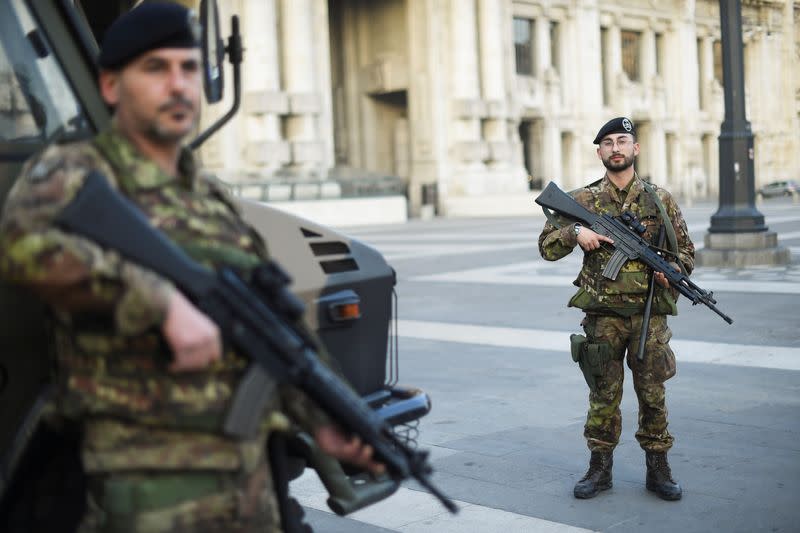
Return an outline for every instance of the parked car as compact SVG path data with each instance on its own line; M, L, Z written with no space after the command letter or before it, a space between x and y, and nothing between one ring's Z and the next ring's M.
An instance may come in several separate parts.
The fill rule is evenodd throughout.
M790 196L794 194L800 193L800 182L793 180L786 180L782 181L776 181L765 185L758 189L757 193L765 197L786 196Z

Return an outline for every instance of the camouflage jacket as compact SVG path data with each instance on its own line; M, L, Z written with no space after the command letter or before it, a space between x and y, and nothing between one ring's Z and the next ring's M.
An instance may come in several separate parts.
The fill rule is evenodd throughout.
M48 303L53 311L60 413L73 418L112 419L169 430L179 429L219 435L232 394L248 362L231 351L202 372L168 373L170 358L160 332L170 294L176 289L168 281L83 238L54 229L50 221L70 202L91 170L98 170L143 211L147 218L193 258L211 268L227 265L245 272L268 256L262 238L243 221L234 202L219 185L199 175L192 154L184 149L179 160L179 177L168 176L153 162L141 156L132 144L112 128L89 141L49 147L26 164L8 197L0 225L0 275L8 281L30 287ZM265 418L273 421L275 413L286 412L309 431L328 421L303 393L287 386L277 393ZM176 444L165 439L163 452ZM221 436L218 443L224 448L225 440ZM108 456L107 464L118 460Z
M610 245L584 254L582 268L574 284L580 288L570 301L568 305L599 314L615 314L628 316L642 312L646 296L650 271L641 261L628 261L622 268L617 279L613 281L602 277L601 272L611 256ZM645 189L642 181L636 176L622 192L606 177L570 194L577 202L592 212L617 216L627 209L640 219L647 229L644 237L654 243L662 220L659 210L651 194ZM556 221L562 226L558 228L547 222L538 240L540 255L547 261L555 261L569 254L578 245L571 221L562 218ZM687 227L679 208L669 192L662 188L652 186L665 208L676 235L678 248L678 257L688 275L694 267L694 246L689 236ZM675 303L677 292L657 287L654 303L654 314L677 314Z

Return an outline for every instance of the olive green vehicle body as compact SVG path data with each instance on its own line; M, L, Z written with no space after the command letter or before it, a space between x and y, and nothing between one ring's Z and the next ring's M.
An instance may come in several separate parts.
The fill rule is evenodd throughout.
M246 219L264 236L271 254L293 277L292 290L306 302L306 319L318 333L351 385L377 408L390 411L395 423L412 422L427 413L431 405L423 392L395 389L397 362L391 332L395 272L375 249L323 226L256 202L240 201ZM5 124L0 116L0 203L1 207L24 161L54 139L59 142L89 137L109 125L110 113L97 91L95 59L98 49L84 16L71 0L0 0L0 55L14 56L23 46L34 49L33 57L28 49L26 61L55 60L79 112L66 129L51 131L52 124L38 124L39 134L20 136L3 130ZM41 303L21 289L0 282L0 469L17 464L36 425L32 410L49 377L47 336L45 330L45 311ZM339 513L346 513L390 495L397 487L385 482L363 490L364 496L349 492L357 484L348 482L338 465L306 449L306 462L329 473L326 485L339 494L331 494ZM56 98L64 98L64 94L48 94L48 82L31 89L36 80L27 79L29 92L21 91L31 109L42 104L46 115ZM332 310L337 303L359 302L360 318L336 321ZM14 63L20 58L0 57L0 77L3 68L28 73L36 71ZM11 471L0 471L0 497L8 486ZM29 14L28 24L14 23L12 14L22 11Z

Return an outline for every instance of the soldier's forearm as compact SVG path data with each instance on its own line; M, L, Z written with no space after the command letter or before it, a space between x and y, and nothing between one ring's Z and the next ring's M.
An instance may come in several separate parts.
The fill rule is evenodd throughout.
M65 312L111 311L120 332L124 334L136 334L163 321L169 294L175 289L170 282L139 266L121 259L118 254L105 251L93 242L54 230L27 233L14 236L4 235L0 244L4 258L0 263L0 276L7 281L27 287L55 309Z
M543 232L539 242L539 248L540 254L546 261L555 261L562 258L571 253L577 244L572 225L568 225L558 229L554 229L548 233Z

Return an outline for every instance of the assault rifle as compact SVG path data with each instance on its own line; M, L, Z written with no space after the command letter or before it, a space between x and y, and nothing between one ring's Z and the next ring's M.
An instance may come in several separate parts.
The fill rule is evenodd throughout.
M390 477L400 480L412 477L425 487L453 514L457 511L456 505L430 482L431 471L427 452L412 449L397 437L385 421L379 416L345 383L320 361L313 342L303 330L295 325L303 314L304 304L287 289L290 278L272 261L254 269L248 281L228 267L215 273L195 262L162 233L155 229L133 204L111 188L103 174L91 172L77 195L55 220L56 225L67 231L83 236L170 280L219 326L224 340L253 361L238 388L225 425L226 433L241 438L255 434L265 405L276 383L289 383L302 390L341 427L372 447L377 460L385 464Z
M694 304L702 303L724 319L729 325L734 321L715 306L716 302L711 291L705 291L690 280L688 276L677 270L658 253L648 241L642 238L634 228L638 222L631 216L625 217L621 220L608 214L598 215L587 210L562 190L555 183L551 182L534 201L542 207L551 209L568 218L580 222L595 232L612 239L615 250L601 274L608 279L615 280L624 263L629 260L639 260L658 272L662 272L671 285Z

